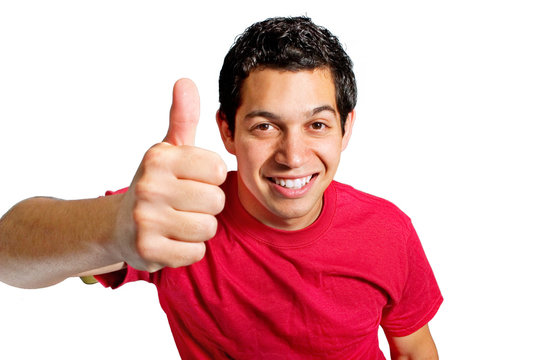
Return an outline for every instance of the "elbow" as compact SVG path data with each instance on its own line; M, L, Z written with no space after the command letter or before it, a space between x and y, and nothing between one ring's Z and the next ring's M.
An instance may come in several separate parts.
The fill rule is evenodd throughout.
M7 271L2 267L0 270L0 281L7 285L18 288L23 289L39 289L48 287L57 284L65 279L50 279L42 277L25 276L20 273L15 273L15 275L13 271Z

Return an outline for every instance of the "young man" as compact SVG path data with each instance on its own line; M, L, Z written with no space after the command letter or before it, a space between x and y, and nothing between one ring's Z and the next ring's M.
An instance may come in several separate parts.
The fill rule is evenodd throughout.
M342 151L346 148L353 127L356 90L352 64L335 37L306 18L274 18L252 25L236 42L227 55L220 76L220 106L216 120L226 149L237 157L238 171L226 174L224 163L216 154L192 146L200 105L195 85L187 79L175 83L168 136L147 152L129 188L99 199L74 201L37 198L26 200L15 206L0 222L2 281L20 287L44 287L75 275L95 275L102 284L115 288L130 281L143 280L155 283L182 359L384 359L378 345L378 326L384 327L394 359L436 359L437 353L427 325L443 300L410 219L388 202L333 181Z

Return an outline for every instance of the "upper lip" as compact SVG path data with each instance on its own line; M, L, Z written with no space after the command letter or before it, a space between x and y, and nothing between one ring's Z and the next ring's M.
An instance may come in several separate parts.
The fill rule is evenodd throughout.
M277 175L267 176L267 178L278 179L283 179L287 180L287 179L291 180L304 178L307 177L312 177L318 174L319 173L308 173L310 174L302 175Z

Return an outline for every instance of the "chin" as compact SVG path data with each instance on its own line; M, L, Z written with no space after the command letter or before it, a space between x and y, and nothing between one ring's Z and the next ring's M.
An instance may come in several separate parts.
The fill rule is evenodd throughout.
M285 204L280 204L269 209L272 214L278 219L285 223L289 223L293 222L298 221L303 224L304 227L309 225L317 219L320 212L314 209L320 207L316 202L305 204L307 203L300 204L296 204L293 202L299 202L299 199L287 201ZM315 215L314 211L315 210L316 214Z

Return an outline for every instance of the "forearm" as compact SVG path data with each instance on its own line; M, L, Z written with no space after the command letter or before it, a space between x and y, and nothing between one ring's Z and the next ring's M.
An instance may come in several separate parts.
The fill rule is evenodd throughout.
M414 355L402 355L392 354L391 357L392 360L438 360L439 358L437 354L433 353L434 354L429 354L425 356L421 355L416 356Z
M438 352L430 332L427 324L425 326L413 333L407 336L401 337L394 337L387 334L387 338L389 342L391 357L392 360L438 360Z
M47 198L33 198L23 201L16 205L0 219L0 281L17 287L30 288L44 287L60 282L66 278L89 270L106 266L123 261L114 247L114 234L121 195L94 199L69 201Z

